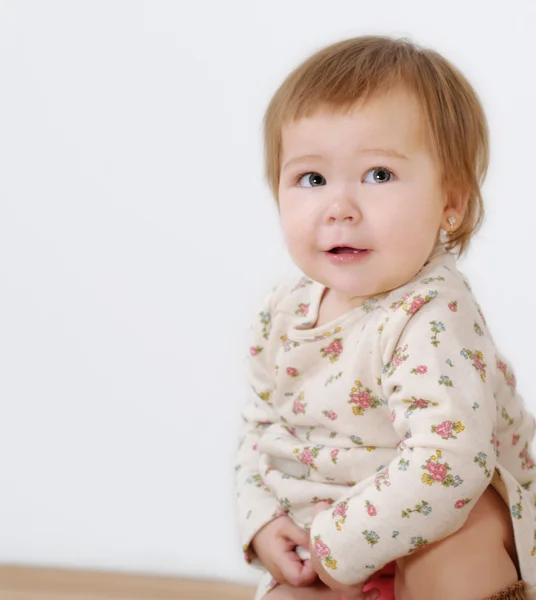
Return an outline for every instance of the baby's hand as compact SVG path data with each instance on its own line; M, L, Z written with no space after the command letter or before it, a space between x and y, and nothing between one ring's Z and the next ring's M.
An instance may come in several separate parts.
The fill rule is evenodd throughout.
M364 592L363 587L366 582L350 586L345 585L338 582L329 575L314 551L314 540L310 542L311 551L311 564L315 572L324 584L332 590L340 595L342 600L377 600L380 596L380 591L376 588ZM313 510L313 519L322 511L330 508L330 504L326 502L321 502L316 504Z
M282 516L269 523L258 532L252 542L253 549L267 570L278 583L287 583L296 587L310 585L318 578L309 559L302 562L295 550L297 546L309 546L309 534L293 523L289 517Z

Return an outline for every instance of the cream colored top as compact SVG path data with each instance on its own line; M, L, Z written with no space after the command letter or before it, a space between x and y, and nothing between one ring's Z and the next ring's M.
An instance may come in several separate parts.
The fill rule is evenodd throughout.
M463 525L471 508L492 480L511 510L522 577L526 580L528 598L536 598L536 553L535 464L530 451L536 424L517 391L513 371L496 349L480 309L452 255L441 250L432 257L414 280L380 299L373 299L321 327L310 327L316 320L324 287L306 277L273 290L253 325L248 367L251 396L243 412L245 426L236 467L240 529L246 558L253 560L249 545L257 530L280 514L288 514L299 526L311 529L315 551L335 579L346 584L361 582L388 563L451 534ZM312 522L312 508L319 500L328 500L332 505Z

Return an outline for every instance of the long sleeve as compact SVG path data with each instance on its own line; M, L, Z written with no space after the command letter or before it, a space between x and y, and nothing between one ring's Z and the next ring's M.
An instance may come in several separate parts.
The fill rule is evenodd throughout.
M471 508L490 483L496 461L496 439L497 409L493 391L496 368L495 349L477 308L468 295L451 298L437 292L428 295L411 292L400 301L391 305L384 332L385 337L381 382L385 400L390 410L392 423L400 441L397 456L368 479L353 487L348 495L314 520L312 530L316 551L333 577L344 584L355 584L364 580L387 563L452 534L464 524Z
M277 504L274 495L264 482L260 466L259 442L263 433L276 419L276 415L271 405L271 396L273 392L273 379L269 362L269 350L268 346L271 329L273 292L265 301L252 328L249 351L246 361L246 369L249 388L248 400L242 411L243 425L236 459L235 470L236 488L238 508L238 523L242 547L246 561L255 563L254 553L250 548L251 541L258 531L277 516Z

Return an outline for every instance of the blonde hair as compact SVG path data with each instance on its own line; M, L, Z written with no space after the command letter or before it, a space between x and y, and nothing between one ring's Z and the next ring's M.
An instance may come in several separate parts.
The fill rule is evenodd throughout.
M442 170L442 184L448 192L464 194L469 199L463 220L447 243L447 248L462 254L472 236L480 227L484 214L481 186L486 175L489 161L489 138L486 117L476 92L461 72L436 51L419 47L408 40L379 36L362 36L335 43L315 53L289 74L270 101L264 119L265 173L271 190L277 201L281 166L282 142L282 127L287 123L311 116L322 108L338 111L350 110L354 105L397 86L401 86L415 94L421 104L433 146Z

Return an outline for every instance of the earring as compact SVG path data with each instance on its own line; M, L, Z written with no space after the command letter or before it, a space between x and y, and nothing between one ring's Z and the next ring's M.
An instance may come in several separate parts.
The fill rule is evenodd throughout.
M454 226L456 222L456 217L452 216L451 215L448 219L449 227L450 225L448 234L451 235L454 233Z

